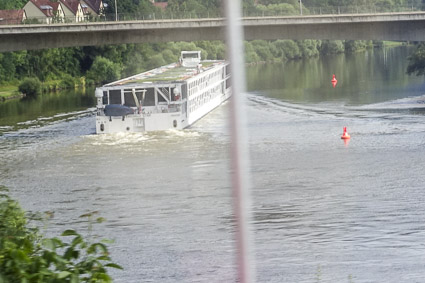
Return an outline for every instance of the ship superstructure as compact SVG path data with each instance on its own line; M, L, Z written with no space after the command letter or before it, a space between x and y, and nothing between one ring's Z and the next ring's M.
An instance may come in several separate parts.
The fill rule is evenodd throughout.
M182 51L179 62L154 69L143 73L110 83L96 89L95 93L97 100L96 133L134 132L161 131L171 129L183 129L191 125L229 98L231 94L230 73L230 67L226 61L201 61L201 51Z

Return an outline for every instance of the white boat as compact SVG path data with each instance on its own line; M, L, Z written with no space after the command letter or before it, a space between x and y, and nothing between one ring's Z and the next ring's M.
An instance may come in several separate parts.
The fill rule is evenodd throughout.
M228 62L215 60L201 61L201 51L182 51L179 62L151 70L143 73L110 83L96 89L95 94L97 100L96 133L138 132L159 131L174 129L183 129L188 127L221 104L231 96L230 69Z

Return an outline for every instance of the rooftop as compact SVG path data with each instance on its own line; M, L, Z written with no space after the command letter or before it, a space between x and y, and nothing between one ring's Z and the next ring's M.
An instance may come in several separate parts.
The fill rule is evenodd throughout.
M175 63L161 67L145 72L114 82L110 83L104 86L126 86L135 85L143 83L168 83L178 81L183 81L192 77L198 74L197 68L193 68L183 67L176 63ZM216 66L224 63L224 61L203 61L202 64L201 71L205 71L212 68Z

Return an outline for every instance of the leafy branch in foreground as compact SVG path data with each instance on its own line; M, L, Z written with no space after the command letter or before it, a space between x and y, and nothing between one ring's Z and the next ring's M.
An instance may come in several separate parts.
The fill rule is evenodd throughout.
M0 283L13 282L50 282L54 283L61 282L113 282L107 272L107 268L123 269L118 265L112 262L106 245L102 242L96 242L92 243L84 238L74 230L65 230L60 237L45 238L40 235L37 228L28 228L28 221L18 203L9 197L5 188L0 186ZM102 217L97 219L102 222Z

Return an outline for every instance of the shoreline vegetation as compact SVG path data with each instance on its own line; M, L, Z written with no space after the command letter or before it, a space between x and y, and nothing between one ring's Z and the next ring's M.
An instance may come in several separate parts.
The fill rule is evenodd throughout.
M109 282L113 281L108 273L108 269L122 269L122 267L112 261L109 253L107 244L112 242L107 240L100 240L92 234L94 223L102 223L105 219L98 217L96 211L84 214L79 217L87 219L88 227L87 236L82 235L71 229L66 230L56 237L51 238L45 237L38 227L42 225L46 226L49 219L54 217L54 212L36 213L27 213L20 206L18 202L8 196L9 191L0 184L0 282Z
M201 50L203 59L224 59L225 53L225 44L220 41L199 41L190 43L184 42L173 42L161 44L131 44L96 47L63 48L39 51L27 51L13 52L0 54L0 61L2 65L0 69L0 79L6 66L12 66L9 74L14 76L7 80L3 79L0 85L0 102L15 99L68 89L76 89L105 83L167 64L178 61L178 54L183 50ZM245 42L245 61L247 66L252 65L270 63L281 63L292 60L336 54L360 52L374 48L389 48L409 44L405 42L377 41L347 41L335 40L331 41L309 40L296 41L290 40L277 40L271 41L256 40ZM72 62L62 62L56 65L53 73L49 71L43 76L43 72L35 74L36 68L33 69L32 75L26 76L20 73L20 66L16 64L17 58L26 61L31 61L32 53L37 53L42 57L49 57L50 53L80 55L80 58L66 58ZM93 53L101 53L105 56L96 56L91 64L90 68L81 76L81 72L75 72L67 73L66 67L63 71L58 67L66 63L68 64L80 65L84 64L82 53L87 53L87 49ZM21 89L25 80L37 80L37 86L30 85L37 90L26 94L25 87ZM4 73L2 77L8 77Z

